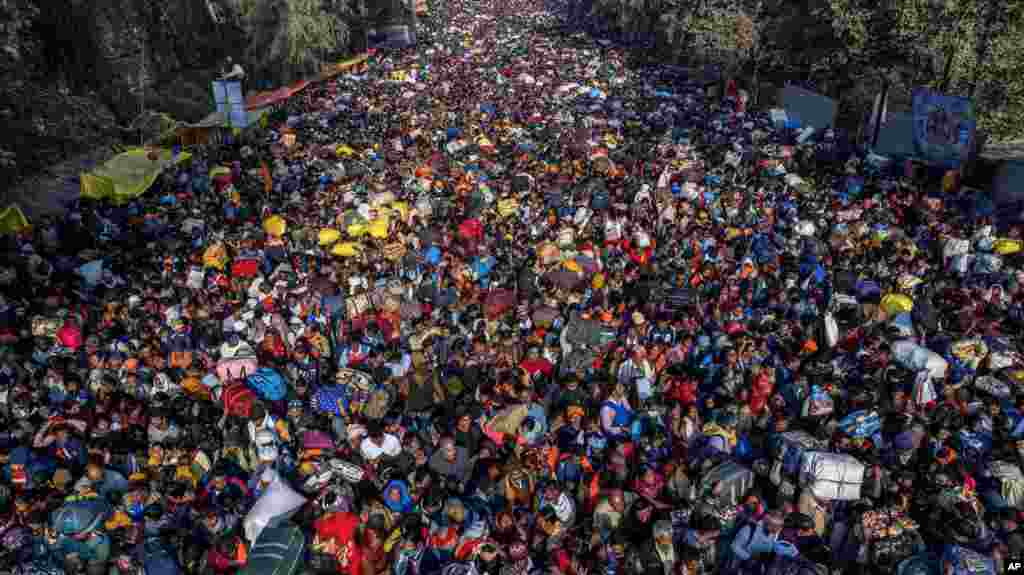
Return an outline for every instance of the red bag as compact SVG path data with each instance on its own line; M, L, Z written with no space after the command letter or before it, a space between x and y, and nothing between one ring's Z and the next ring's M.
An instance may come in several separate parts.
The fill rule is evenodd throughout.
M483 227L479 220L473 219L467 219L460 224L459 229L460 234L463 238L471 240L474 239L482 239L483 235Z
M728 335L733 336L741 334L745 332L745 326L738 322L729 322L725 327L725 331Z
M259 260L248 258L234 261L231 268L231 275L234 277L250 278L255 276L259 269Z
M242 382L234 382L225 386L221 397L225 412L229 415L245 418L250 417L253 405L257 400L255 393Z

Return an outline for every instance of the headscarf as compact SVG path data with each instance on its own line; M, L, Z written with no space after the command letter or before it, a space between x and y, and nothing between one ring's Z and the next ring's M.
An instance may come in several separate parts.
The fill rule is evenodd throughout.
M383 491L383 496L384 504L392 511L396 513L407 513L412 511L414 504L412 498L410 497L408 485L403 480L391 480L385 487ZM396 489L400 492L400 497L398 501L393 500L389 494Z

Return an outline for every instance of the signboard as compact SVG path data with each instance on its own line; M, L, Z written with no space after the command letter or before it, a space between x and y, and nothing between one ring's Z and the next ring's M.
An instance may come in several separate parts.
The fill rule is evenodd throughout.
M236 81L214 81L212 85L215 103L217 112L225 117L229 126L240 128L248 127L250 119L245 106L245 101L242 91L241 83Z
M918 156L930 163L956 168L963 162L968 161L976 134L976 116L973 104L968 98L945 95L925 89L916 89L913 95L913 132L915 151Z
M399 49L409 47L416 43L415 37L409 26L405 25L392 25L380 28L374 31L369 38L371 46L376 49Z

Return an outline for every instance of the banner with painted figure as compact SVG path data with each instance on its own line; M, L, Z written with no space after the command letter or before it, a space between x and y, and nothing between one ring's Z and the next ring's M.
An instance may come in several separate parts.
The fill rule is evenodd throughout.
M930 163L955 168L969 159L976 135L976 115L973 103L968 98L946 95L922 88L914 91L913 98L914 144L916 154L922 159Z
M214 81L212 85L217 112L221 114L227 119L228 125L239 128L246 128L249 124L249 117L246 112L245 101L242 90L241 83L236 81Z

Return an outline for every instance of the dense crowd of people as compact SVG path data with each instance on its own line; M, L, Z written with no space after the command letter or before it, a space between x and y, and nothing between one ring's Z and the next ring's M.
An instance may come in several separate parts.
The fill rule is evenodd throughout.
M122 206L84 201L8 240L0 262L0 465L1 563L18 574L475 575L598 575L995 574L1024 550L1019 521L1024 498L1021 229L996 226L986 195L861 154L837 130L804 128L748 106L745 92L731 88L715 99L673 68L630 69L625 51L565 31L540 2L434 2L414 48L374 53L365 68L310 87L228 142L192 148L190 159L169 167L148 193Z

